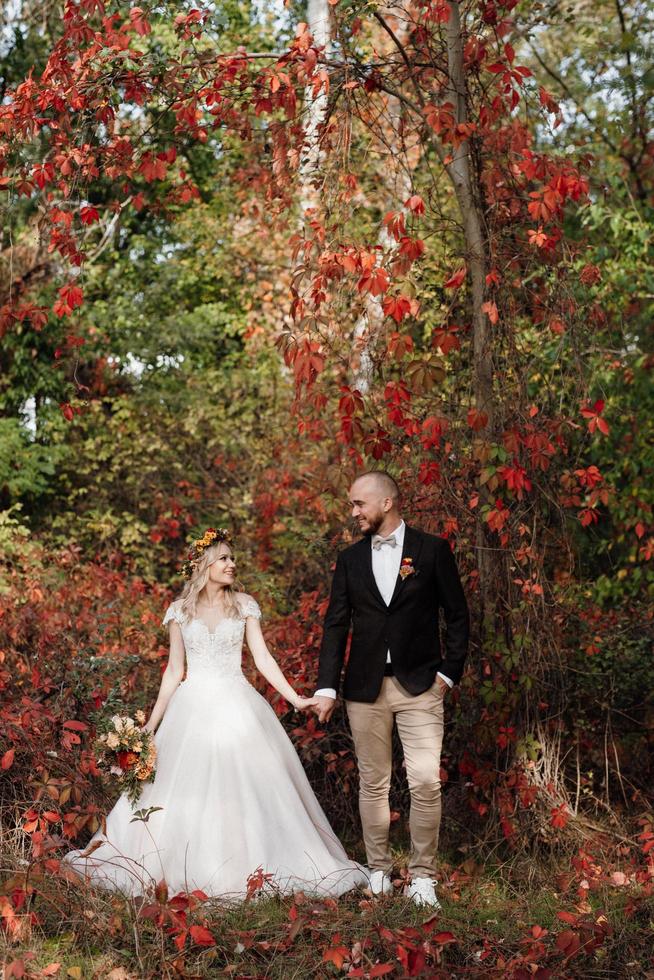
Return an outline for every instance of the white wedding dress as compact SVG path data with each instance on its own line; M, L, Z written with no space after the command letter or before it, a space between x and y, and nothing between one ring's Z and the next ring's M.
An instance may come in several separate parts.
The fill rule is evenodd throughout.
M172 893L201 889L206 895L238 900L246 897L248 877L262 868L272 887L283 893L300 889L308 893L335 896L369 880L363 868L347 858L313 792L293 746L270 705L244 677L241 665L246 616L261 617L258 605L250 596L239 597L240 617L222 619L213 634L201 619L186 621L176 602L170 605L162 623L175 619L180 624L186 652L187 676L174 693L155 736L158 760L155 780L145 784L135 809L162 807L145 822L136 819L126 796L122 795L106 819L106 831L98 831L86 849L103 841L87 858L80 850L68 852L63 861L95 884L137 896L163 878Z

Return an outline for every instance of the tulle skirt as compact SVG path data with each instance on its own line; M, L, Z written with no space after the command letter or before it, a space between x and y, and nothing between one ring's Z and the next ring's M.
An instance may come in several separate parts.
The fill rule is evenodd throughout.
M239 901L246 896L248 879L259 872L268 877L266 888L285 893L300 889L311 895L336 896L368 881L365 869L347 858L312 790L296 752L270 705L242 676L228 678L201 671L187 678L174 693L155 737L158 761L155 780L145 785L135 810L159 807L146 821L136 820L128 799L122 795L106 819L106 831L98 831L85 850L68 852L63 861L95 884L133 896L142 894L163 879L172 893L201 889L205 894Z

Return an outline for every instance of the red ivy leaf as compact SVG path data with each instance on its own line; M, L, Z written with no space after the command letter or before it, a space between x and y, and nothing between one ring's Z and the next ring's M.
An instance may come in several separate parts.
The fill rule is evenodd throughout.
M488 314L489 319L492 324L496 324L499 319L499 314L496 303L493 301L486 301L482 306L482 311Z
M86 723L75 720L71 720L64 722L63 728L75 731L84 731L88 730L88 726Z
M486 427L488 423L488 417L487 413L478 410L474 408L470 408L467 414L467 421L469 426L475 431L479 431Z
M409 298L400 294L397 296L388 296L384 298L383 305L384 314L391 317L399 324L405 316L411 312L412 302Z
M99 212L94 206L85 206L80 209L80 219L83 224L88 225L93 223L99 220Z
M569 818L569 812L567 804L563 803L551 810L550 824L555 828L562 829L567 825Z
M423 199L418 195L413 195L405 202L404 206L415 214L417 215L421 215L425 213L425 205Z
M323 955L323 962L333 963L336 968L340 970L342 968L344 961L350 957L350 951L347 947L341 946L336 947L332 947L326 950Z
M137 34L144 36L151 32L151 27L145 16L144 11L139 7L133 7L128 14L133 27Z
M444 284L444 288L459 288L465 280L467 270L466 266L463 266L448 279Z
M215 946L216 942L214 937L210 931L202 926L196 925L192 925L189 930L192 941L197 945L206 947L211 946Z
M62 317L71 313L83 303L83 292L81 288L73 283L68 283L59 289L59 299L53 306L53 310L57 316Z
M408 335L403 335L397 332L393 332L390 337L388 343L388 353L398 361L402 359L406 353L412 353L414 346L412 338Z
M362 294L368 292L374 296L380 295L386 291L389 285L389 275L387 271L380 267L375 267L367 272L360 280L357 287Z

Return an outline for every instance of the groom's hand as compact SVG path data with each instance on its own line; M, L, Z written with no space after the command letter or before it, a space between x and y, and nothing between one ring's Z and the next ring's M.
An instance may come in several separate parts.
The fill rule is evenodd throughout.
M442 698L444 699L447 694L448 694L450 689L448 684L441 678L437 676L437 680Z
M318 716L318 720L322 723L330 720L336 704L336 700L333 698L320 695L314 697L313 709Z

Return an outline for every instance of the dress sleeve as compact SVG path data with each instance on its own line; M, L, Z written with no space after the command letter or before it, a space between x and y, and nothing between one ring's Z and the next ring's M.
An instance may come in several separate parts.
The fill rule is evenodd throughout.
M245 618L252 616L257 619L261 619L261 611L259 605L251 596L247 595L240 599L240 607L242 616Z
M183 619L175 601L168 606L161 625L166 625L173 620L182 626Z

